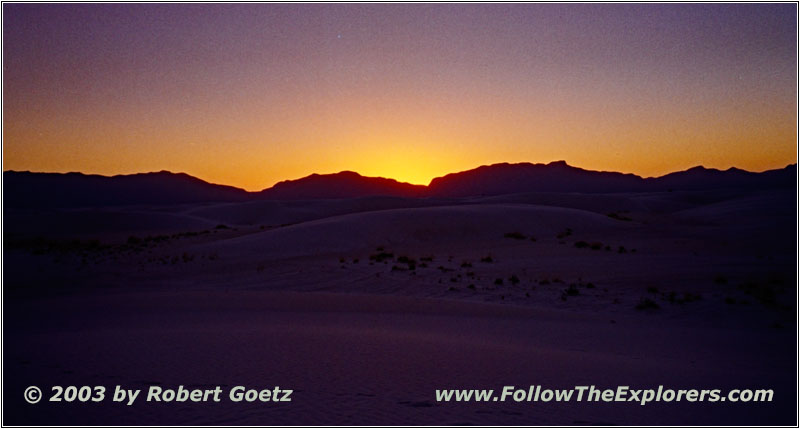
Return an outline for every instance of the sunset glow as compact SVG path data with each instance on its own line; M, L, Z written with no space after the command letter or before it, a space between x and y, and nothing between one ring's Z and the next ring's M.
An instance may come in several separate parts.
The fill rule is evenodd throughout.
M796 4L648 4L380 5L174 4L78 5L4 4L4 170L77 171L107 175L162 170L185 172L209 181L258 191L284 179L348 170L425 185L436 176L497 162L547 162L562 159L579 167L654 176L699 165L724 169L732 166L757 171L782 167L796 160Z

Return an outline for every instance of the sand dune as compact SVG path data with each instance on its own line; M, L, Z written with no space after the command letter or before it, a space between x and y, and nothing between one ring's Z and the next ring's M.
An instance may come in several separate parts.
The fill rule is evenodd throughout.
M324 424L332 422L357 425L550 424L650 424L654 419L664 424L782 424L792 419L793 382L769 368L792 366L792 355L762 354L760 350L780 348L786 336L778 332L768 333L755 342L742 342L742 329L699 327L684 323L666 325L633 315L616 315L614 324L604 315L542 309L522 309L504 305L461 303L457 301L331 294L180 292L182 293L127 294L38 304L36 309L53 315L26 328L34 335L9 338L18 344L5 359L39 375L37 380L11 373L5 392L12 403L21 402L14 393L28 383L87 382L110 385L121 383L136 389L155 384L167 388L190 382L193 387L218 385L281 386L295 390L291 405L233 404L162 406L140 403L128 408L113 404L94 405L92 414L70 407L54 408L46 414L20 404L14 420L43 424L56 417L64 424L100 424L113 420L127 424ZM767 385L776 388L777 403L737 407L724 404L653 404L646 406L626 404L515 403L491 404L435 403L432 392L438 388L501 388L504 384L567 387L586 384L611 385L731 388ZM67 307L81 315L58 327L45 322L64 315ZM19 317L30 307L12 312Z
M398 246L430 245L434 248L442 244L456 248L503 236L504 232L523 231L529 235L540 236L551 235L552 231L570 227L589 232L601 230L622 231L629 225L596 213L566 208L525 205L470 205L387 210L330 217L214 243L209 248L234 257L257 254L261 256L278 258L338 251L369 249L380 246Z
M4 260L6 410L4 424L352 424L356 425L463 424L794 424L796 392L792 376L795 364L795 260L793 250L794 193L786 191L764 193L703 191L617 194L538 193L445 200L379 198L72 209L6 212ZM550 403L436 403L435 388L497 388L532 384L564 388L585 384L686 388L772 388L776 401L762 404L680 403L650 405ZM296 389L296 402L271 406L223 403L210 407L99 404L91 412L56 404L24 405L21 392L27 385L56 383L145 386L282 386Z

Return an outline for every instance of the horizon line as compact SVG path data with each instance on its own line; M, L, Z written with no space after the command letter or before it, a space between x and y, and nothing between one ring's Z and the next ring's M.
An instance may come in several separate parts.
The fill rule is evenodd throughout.
M390 180L400 184L424 187L430 187L434 180L450 175L475 170L480 168L501 165L518 165L522 164L547 166L555 164L564 165L581 170L602 173L614 173L635 176L644 179L655 179L676 173L684 172L699 168L707 170L724 171L737 170L755 174L787 168L793 166L797 166L797 162L787 164L782 167L768 169L760 171L751 171L734 166L724 169L709 167L700 164L681 170L676 170L657 176L641 176L635 173L609 170L592 170L570 164L565 160L558 160L545 163L537 163L528 161L516 162L501 162L489 164L484 164L468 169L447 173L433 178L426 184L412 183L385 176L367 176L354 170L346 169L331 173L310 173L297 178L280 180L269 186L254 190L250 190L237 186L220 183L211 182L199 176L182 171L175 171L163 169L156 171L146 171L131 173L122 173L110 175L77 171L58 172L54 171L9 170L3 170L3 173L57 174L67 175L72 174L87 176L96 176L108 178L165 173L177 175L185 175L212 185L225 186L251 193L257 193L272 188L281 183L295 181L314 176L330 176L345 173L353 173L361 177L369 179L381 179Z

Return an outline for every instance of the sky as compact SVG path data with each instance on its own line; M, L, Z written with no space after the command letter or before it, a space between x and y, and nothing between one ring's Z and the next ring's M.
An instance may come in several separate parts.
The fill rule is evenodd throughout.
M166 170L186 173L211 181L258 191L284 179L348 170L420 184L445 174L499 162L546 162L561 160L583 168L656 176L698 165L763 171L796 162L797 4L137 4L2 4L3 11L3 169L57 172L77 171L107 175Z

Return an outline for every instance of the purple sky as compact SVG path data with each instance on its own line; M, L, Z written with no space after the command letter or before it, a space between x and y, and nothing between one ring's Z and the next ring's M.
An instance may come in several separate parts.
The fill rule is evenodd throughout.
M796 4L429 4L425 5L129 4L3 4L5 169L79 171L110 174L169 169L251 189L262 189L281 179L348 169L422 184L444 173L493 162L544 162L561 159L583 167L656 175L700 164L724 169L733 165L756 170L780 167L796 159Z

